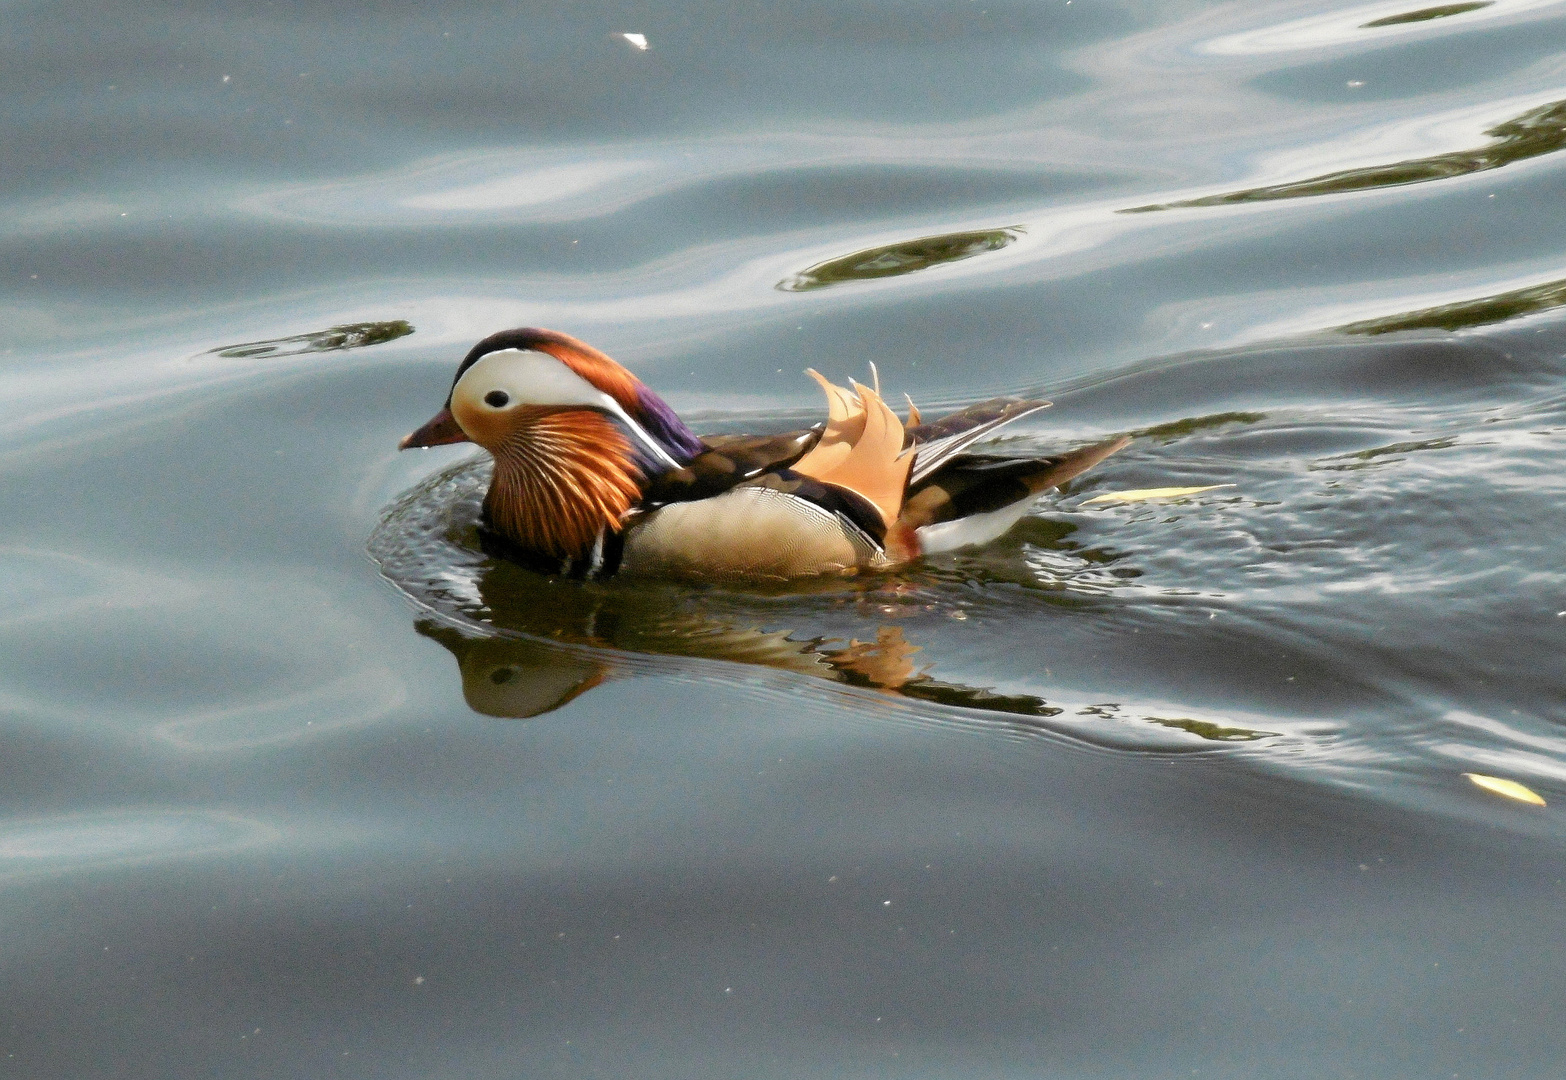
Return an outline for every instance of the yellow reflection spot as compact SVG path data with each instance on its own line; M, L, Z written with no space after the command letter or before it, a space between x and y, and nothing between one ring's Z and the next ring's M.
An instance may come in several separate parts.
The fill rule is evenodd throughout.
M1116 492L1109 492L1097 495L1084 501L1081 505L1105 502L1134 502L1191 495L1215 489L1236 486L1233 483L1193 487L1173 487L1131 490Z
M1547 805L1545 800L1529 788L1515 781L1474 773L1463 773L1466 777L1479 787L1504 797L1542 807Z

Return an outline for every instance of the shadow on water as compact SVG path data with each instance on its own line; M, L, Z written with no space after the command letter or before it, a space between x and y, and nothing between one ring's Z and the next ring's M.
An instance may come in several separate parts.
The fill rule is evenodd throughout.
M807 291L847 282L901 276L939 265L963 260L1008 246L1020 236L1021 226L1001 229L934 235L855 252L817 264L779 283L777 289L793 292Z
M219 347L208 352L225 358L244 359L267 357L282 357L363 348L389 342L412 334L415 329L406 319L336 325L325 330L282 338Z
M1334 328L1341 333L1371 336L1407 330L1438 329L1452 331L1498 323L1566 305L1566 278L1489 296L1351 323Z
M1212 722L1185 718L1173 718L1147 717L1148 720L1161 726L1184 731L1210 741L1243 742L1253 741L1272 736L1276 733L1220 725Z
M1312 471L1354 471L1403 461L1403 455L1420 451L1449 449L1459 445L1456 437L1444 437L1435 439L1400 442L1346 454L1333 455L1312 463L1309 467ZM1347 464L1325 464L1325 462L1347 461Z
M1136 430L1129 433L1133 436L1169 440L1177 440L1205 430L1220 428L1233 424L1246 425L1256 424L1266 419L1267 413L1257 412L1231 411L1198 417L1186 418Z
M1385 17L1362 24L1361 29L1370 29L1423 22L1463 14L1492 6L1495 0L1475 0L1467 2L1429 7Z
M1487 171L1561 150L1566 144L1566 100L1542 105L1484 132L1496 141L1487 146L1387 164L1338 171L1290 183L1265 186L1192 199L1123 209L1118 213L1140 213L1182 208L1208 207L1336 194L1345 192L1403 186Z
M1050 717L1064 711L1033 695L1008 695L935 679L913 659L923 648L909 641L899 625L878 625L873 641L797 635L794 631L745 625L704 615L693 597L677 595L673 587L651 583L606 587L545 578L497 561L477 574L487 634L424 617L415 623L418 632L446 647L457 660L467 704L479 714L505 718L527 718L550 712L622 672L632 672L650 657L717 660L752 665L922 700L1021 717Z

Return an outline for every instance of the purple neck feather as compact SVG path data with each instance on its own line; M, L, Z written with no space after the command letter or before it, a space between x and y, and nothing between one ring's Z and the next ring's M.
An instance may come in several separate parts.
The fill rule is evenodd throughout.
M666 447L674 459L685 464L702 452L704 448L699 438L677 415L672 408L644 384L638 387L639 411L637 419L650 434Z

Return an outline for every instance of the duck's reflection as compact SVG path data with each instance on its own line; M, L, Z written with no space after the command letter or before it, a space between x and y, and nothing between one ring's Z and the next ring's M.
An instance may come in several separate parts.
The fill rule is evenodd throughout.
M469 637L456 630L425 619L415 624L418 632L444 645L457 659L467 705L477 713L502 718L530 718L556 709L610 677L609 666L563 648L522 638L504 637Z
M904 696L1019 716L1053 716L1061 711L1030 695L1006 695L938 680L914 664L921 647L908 641L899 625L879 625L872 641L805 636L782 630L743 626L685 609L675 595L660 589L604 588L541 578L514 567L500 566L483 576L480 584L491 633L470 633L426 618L416 622L416 630L446 647L457 660L467 704L482 715L523 719L551 712L617 674L642 669L655 657L712 659L757 665Z

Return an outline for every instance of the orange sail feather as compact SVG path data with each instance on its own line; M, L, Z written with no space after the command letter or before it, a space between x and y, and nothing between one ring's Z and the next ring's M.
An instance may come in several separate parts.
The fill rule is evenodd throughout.
M914 454L903 451L904 425L873 389L854 382L854 392L838 387L813 370L807 372L820 384L828 397L829 421L818 446L792 467L795 472L854 492L874 505L889 527L900 513Z

